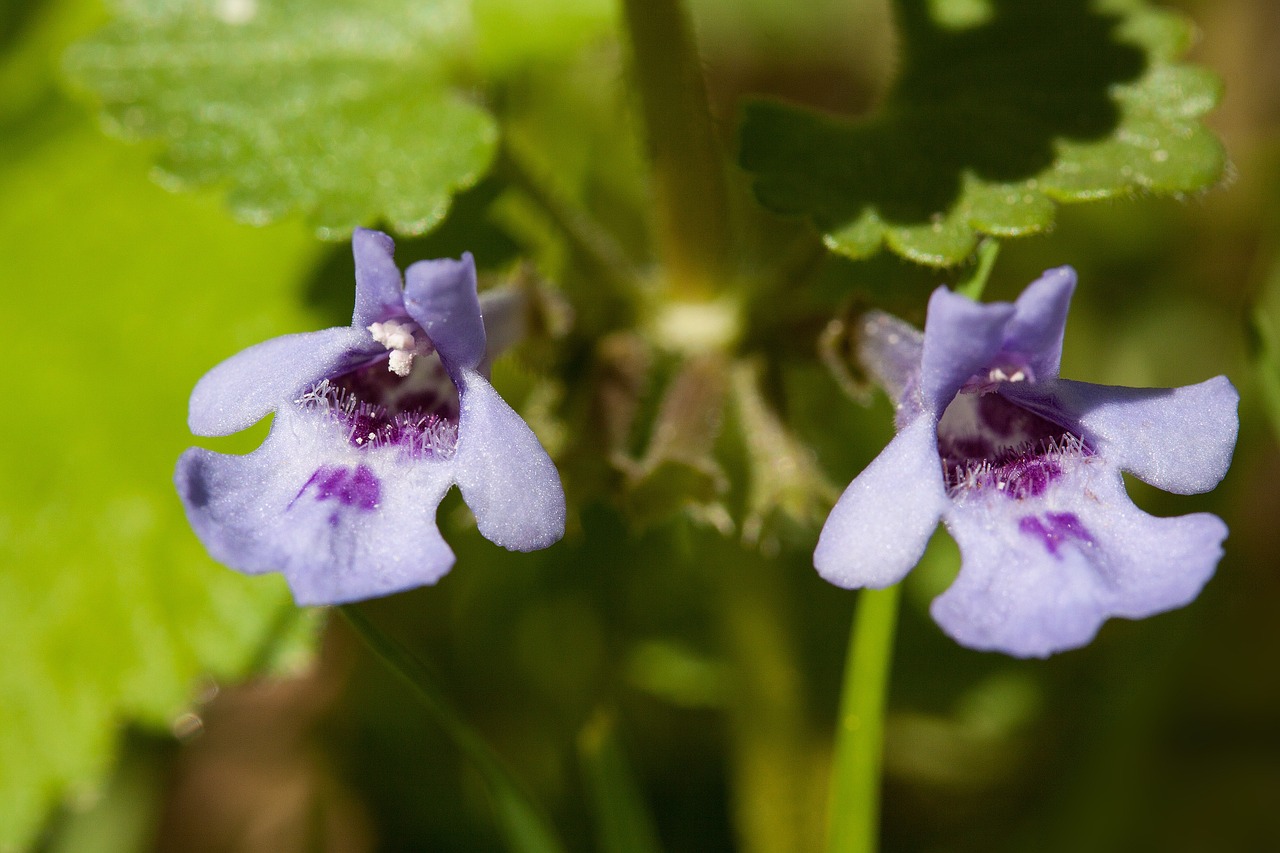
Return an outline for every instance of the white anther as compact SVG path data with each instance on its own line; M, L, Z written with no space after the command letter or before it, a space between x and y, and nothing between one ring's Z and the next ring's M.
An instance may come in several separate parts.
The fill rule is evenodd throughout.
M414 353L410 351L406 351L398 349L393 349L389 355L388 366L390 371L401 377L408 376L411 371L414 357Z
M375 341L381 344L390 351L388 366L390 371L401 377L409 375L415 355L421 352L430 353L429 344L420 347L414 333L420 329L411 322L402 322L393 321L376 322L368 326L368 330Z
M384 323L375 322L367 328L375 341L382 344L389 350L411 350L415 347L416 343L413 333L415 327L411 324L388 321Z

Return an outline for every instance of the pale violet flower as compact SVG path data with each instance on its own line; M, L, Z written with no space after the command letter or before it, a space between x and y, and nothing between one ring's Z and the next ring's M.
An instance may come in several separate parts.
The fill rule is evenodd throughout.
M898 581L918 562L940 518L960 546L962 563L958 577L932 604L931 613L943 630L963 645L1021 656L1043 656L1087 644L1108 617L1140 618L1185 605L1194 599L1217 567L1227 530L1220 518L1204 513L1160 519L1140 511L1125 493L1122 470L1166 491L1187 494L1211 490L1228 470L1236 439L1238 393L1224 376L1180 389L1137 389L1089 384L1058 378L1065 321L1076 278L1073 269L1064 267L1046 272L1013 303L979 304L940 287L930 298L924 334L887 314L867 315L859 355L897 404L897 436L844 492L824 526L814 557L820 575L841 587L885 587Z
M251 347L215 367L198 382L190 399L189 426L199 436L224 436L246 429L272 411L276 414L266 441L249 455L233 456L192 447L179 458L175 480L191 526L214 558L244 573L283 572L299 605L332 604L369 598L435 582L450 569L455 557L437 529L435 514L442 497L456 483L485 537L507 549L525 551L546 547L563 536L565 500L556 469L531 430L494 390L485 376L486 338L472 257L418 262L407 268L403 284L388 235L359 229L352 238L356 269L355 313L351 326L276 338Z

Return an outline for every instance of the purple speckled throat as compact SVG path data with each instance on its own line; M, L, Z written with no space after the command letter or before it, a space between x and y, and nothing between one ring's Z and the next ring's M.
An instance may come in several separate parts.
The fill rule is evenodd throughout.
M453 456L458 441L459 396L456 388L436 356L419 357L414 360L412 372L403 378L388 370L386 357L330 379L313 384L295 403L304 409L323 413L341 425L351 445L361 449L398 447L414 458L447 459Z
M1069 430L1015 404L997 392L981 389L959 393L943 414L938 427L938 449L949 493L955 498L966 492L993 489L1013 499L1041 496L1063 472L1063 465L1068 459L1088 456L1092 453L1083 440Z

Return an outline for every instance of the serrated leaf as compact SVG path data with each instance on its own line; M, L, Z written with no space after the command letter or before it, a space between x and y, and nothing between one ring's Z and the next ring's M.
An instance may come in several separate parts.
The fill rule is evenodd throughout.
M853 257L867 257L883 245L916 262L944 267L963 261L981 236L1014 237L1042 232L1052 226L1056 202L1076 202L1144 192L1175 194L1205 189L1219 179L1226 164L1222 145L1198 121L1219 99L1219 82L1206 71L1174 62L1191 40L1191 28L1181 17L1148 8L1141 0L1059 0L898 0L904 67L890 97L875 115L859 123L772 102L748 106L741 135L741 164L753 174L756 195L767 208L812 217L830 248Z
M12 366L6 382L6 416L0 424L0 566L0 804L0 850L29 844L48 808L67 793L91 794L111 759L119 726L127 719L161 727L188 706L201 674L237 678L258 658L282 608L293 607L284 586L274 578L246 578L212 563L189 530L171 484L175 458L191 441L185 425L187 395L201 373L238 348L274 334L315 326L297 310L296 282L314 261L315 243L299 226L250 229L232 224L209 197L170 196L148 182L145 153L107 142L76 112L53 104L59 118L0 139L0 322Z
M402 234L423 234L443 218L453 193L478 181L492 160L497 135L495 122L456 85L470 24L466 0L370 0L359 4L330 0L136 0L120 6L120 16L103 31L69 51L65 66L74 80L103 100L108 126L129 139L161 137L166 148L159 165L164 181L177 188L227 181L232 212L245 221L262 224L301 209L326 238L343 237L356 226L382 219Z

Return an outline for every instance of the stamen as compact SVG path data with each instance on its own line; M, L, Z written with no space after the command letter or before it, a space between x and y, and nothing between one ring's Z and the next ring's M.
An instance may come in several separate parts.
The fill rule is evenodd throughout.
M370 325L368 329L375 341L392 350L411 350L415 344L415 339L413 333L414 326L407 323L401 323L393 321L377 322Z
M420 343L415 334L422 331L413 321L402 322L391 320L385 322L375 322L367 327L374 341L381 344L389 350L388 369L397 375L403 377L408 376L411 371L415 355L428 355L434 350L424 336Z
M1022 364L1020 360L1011 359L992 368L984 374L973 375L962 387L962 393L978 394L985 395L996 391L1002 383L1034 382L1035 378L1029 366Z
M414 353L396 349L392 351L389 356L388 364L390 371L402 377L408 376L412 368Z

